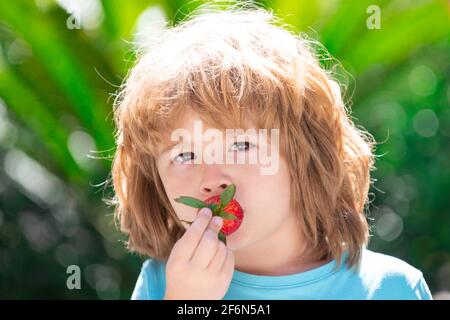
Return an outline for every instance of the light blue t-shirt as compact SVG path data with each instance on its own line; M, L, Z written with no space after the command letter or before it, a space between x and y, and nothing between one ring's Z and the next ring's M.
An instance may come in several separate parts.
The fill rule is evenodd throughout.
M318 300L354 299L362 300L369 299L393 299L398 300L421 299L428 300L432 299L430 291L424 279L422 272L399 259L365 249L362 254L361 261L357 269L349 269L344 262L335 270L336 261L334 260L317 268L295 274L276 276L265 276L246 273L235 270L232 280L223 300L245 300L249 299L280 300L299 300L303 299ZM131 299L159 300L163 299L165 290L165 263L154 259L149 259L144 262Z

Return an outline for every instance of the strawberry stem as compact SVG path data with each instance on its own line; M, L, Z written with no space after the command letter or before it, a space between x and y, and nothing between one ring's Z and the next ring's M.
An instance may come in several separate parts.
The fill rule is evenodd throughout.
M211 203L207 206L210 208L213 213L213 215L217 215L218 211L219 213L220 208L217 204Z

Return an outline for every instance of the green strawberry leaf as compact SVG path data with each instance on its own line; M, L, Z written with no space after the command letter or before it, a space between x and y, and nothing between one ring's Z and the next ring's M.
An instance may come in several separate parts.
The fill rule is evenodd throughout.
M221 193L220 198L220 205L223 207L225 207L232 199L234 195L236 190L236 186L233 184L231 184Z
M225 245L226 243L226 238L224 234L222 234L224 233L220 231L218 235L220 241L224 242Z
M202 201L198 199L191 197L186 196L182 196L173 200L175 200L175 201L186 205L192 207L196 208L200 208L207 207L207 205Z
M237 220L237 217L234 215L224 212L222 216L224 219L229 220Z

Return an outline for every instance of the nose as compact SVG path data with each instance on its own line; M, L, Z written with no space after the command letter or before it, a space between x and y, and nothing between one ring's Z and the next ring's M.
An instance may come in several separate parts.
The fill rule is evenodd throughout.
M224 183L217 186L203 186L202 189L202 193L208 196L213 195L219 194L229 185L225 183Z
M211 167L216 167L215 169L211 168L206 170L201 186L200 190L201 194L205 197L221 194L232 182L222 173L220 169L217 169L217 166L211 165Z

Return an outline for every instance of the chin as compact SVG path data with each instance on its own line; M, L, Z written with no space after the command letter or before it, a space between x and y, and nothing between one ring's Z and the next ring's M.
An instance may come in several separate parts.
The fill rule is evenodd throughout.
M236 251L248 246L249 242L250 242L248 238L241 228L235 232L231 234L226 237L227 241L227 247L233 251Z

